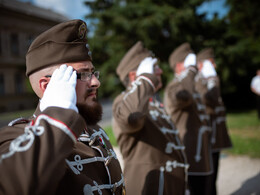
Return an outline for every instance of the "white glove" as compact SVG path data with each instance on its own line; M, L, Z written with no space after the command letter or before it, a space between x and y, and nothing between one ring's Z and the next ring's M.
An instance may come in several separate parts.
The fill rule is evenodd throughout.
M145 57L147 58L143 59L138 67L137 71L136 72L136 76L138 76L144 73L146 73L153 74L154 72L154 65L157 61L157 59L155 58L149 57Z
M187 55L184 61L184 67L186 68L190 66L195 66L196 64L196 55L193 53L191 53Z
M68 109L72 109L77 112L78 112L78 108L76 106L77 97L76 96L76 89L75 89L77 81L76 71L73 71L73 67L65 65L61 65L58 69L56 69L52 75L50 82L49 82L42 98L40 101L40 110L42 111L49 107L53 106Z
M201 70L202 75L206 78L210 77L217 76L216 70L215 69L212 63L210 62L212 61L206 60L203 62L203 66Z

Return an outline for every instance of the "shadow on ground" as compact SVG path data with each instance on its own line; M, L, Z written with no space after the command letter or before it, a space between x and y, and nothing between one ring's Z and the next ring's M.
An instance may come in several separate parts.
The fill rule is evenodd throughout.
M260 171L257 175L245 181L242 186L238 190L231 194L234 195L247 195L245 194L252 195L260 195Z

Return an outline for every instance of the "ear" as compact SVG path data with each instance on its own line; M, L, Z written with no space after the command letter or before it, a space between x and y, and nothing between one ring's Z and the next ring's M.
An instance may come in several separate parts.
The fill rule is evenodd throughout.
M201 61L199 62L198 63L198 69L200 72L203 67L203 62Z
M48 84L50 80L50 78L48 77L41 77L39 80L39 84L42 95L46 89Z
M179 74L185 69L184 66L184 62L177 62L175 68L175 73Z
M209 60L213 63L212 64L216 70L216 64L214 59L212 58Z
M136 71L131 71L128 73L129 81L132 82L136 79Z

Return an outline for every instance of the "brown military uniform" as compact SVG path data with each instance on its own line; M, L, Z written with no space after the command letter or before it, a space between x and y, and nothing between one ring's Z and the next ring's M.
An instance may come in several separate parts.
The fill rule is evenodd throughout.
M206 106L206 109L207 113L210 117L211 124L212 128L212 135L211 140L212 148L212 152L217 152L223 149L229 148L233 146L232 145L230 138L228 134L226 123L226 114L224 105L221 96L220 89L220 85L219 78L217 77L206 79L200 74L198 74L195 79L196 83L196 89L201 95L203 102Z
M194 82L194 78L198 70L194 67L190 67L180 75L175 77L173 81L168 84L165 90L164 100L164 104L167 111L176 125L178 130L180 131L181 139L183 140L185 147L185 151L187 155L188 162L190 165L188 172L189 175L208 175L212 174L211 150L210 149L210 138L211 128L208 126L209 122L209 117L206 113L204 104L202 104L201 98L199 94L197 93L193 84Z
M178 132L171 121L169 116L166 113L162 104L153 98L151 98L154 94L154 90L158 83L156 76L151 74L142 74L132 83L130 87L116 98L113 104L113 129L122 153L124 160L124 173L126 188L126 193L130 195L145 194L183 195L185 193L186 183L185 179L188 166L185 159L184 148L179 138Z
M201 95L203 99L203 101L206 106L206 110L210 118L210 125L212 128L212 138L211 136L212 151L213 167L214 171L211 180L211 190L210 194L215 195L217 194L217 189L216 184L218 172L219 164L220 153L221 149L228 148L232 146L231 141L229 137L227 132L226 119L225 107L222 101L220 89L220 83L219 79L216 74L211 74L214 72L210 72L210 69L207 69L207 64L204 64L205 59L206 60L210 61L206 63L212 63L213 68L215 64L214 59L215 58L214 54L214 50L211 48L204 48L197 56L198 68L202 71L196 76L195 80L196 84L196 88ZM203 70L203 67L206 65L206 69Z
M49 107L41 113L37 109L32 120L18 120L10 123L8 127L5 127L0 130L0 171L1 175L0 188L0 194L124 194L124 181L120 166L115 153L113 150L108 138L103 129L98 126L91 127L87 127L82 117L73 110L64 109L56 107Z

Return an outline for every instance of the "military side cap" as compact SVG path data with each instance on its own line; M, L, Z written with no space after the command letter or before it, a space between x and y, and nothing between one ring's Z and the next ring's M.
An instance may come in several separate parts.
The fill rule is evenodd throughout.
M197 54L197 60L198 62L201 61L212 58L214 59L215 55L214 57L214 50L211 48L206 48L202 50Z
M41 34L32 42L26 55L26 75L28 76L34 72L44 68L50 66L57 64L73 62L83 61L87 60L92 61L91 54L88 47L87 40L87 26L85 22L81 20L72 20L58 24L46 31Z
M190 53L194 53L192 49L191 48L189 43L183 43L172 52L169 58L169 62L170 66L173 70L175 70L176 64L180 62L183 62L188 54Z
M143 43L140 41L139 41L134 45L133 45L129 50L124 56L121 60L116 70L117 73L120 78L120 79L123 83L124 81L127 76L129 72L137 69L140 63L144 58L148 57L153 56L153 53L146 48L144 48Z

